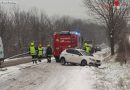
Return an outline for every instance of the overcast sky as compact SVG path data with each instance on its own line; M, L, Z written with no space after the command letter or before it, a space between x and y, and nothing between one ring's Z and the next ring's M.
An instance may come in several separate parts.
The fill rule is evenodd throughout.
M57 15L61 16L65 15L74 17L78 18L87 19L89 18L87 14L86 15L86 10L83 3L83 0L14 0L17 1L17 5L21 7L20 8L28 9L32 7L36 7L41 10L46 11L44 12L50 16Z

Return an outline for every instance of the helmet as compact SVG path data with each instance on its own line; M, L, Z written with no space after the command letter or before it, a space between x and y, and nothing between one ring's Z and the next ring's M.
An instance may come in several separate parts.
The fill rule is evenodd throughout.
M40 47L43 45L39 44L39 48Z
M84 44L87 46L87 43Z
M88 46L87 42L86 44L85 42L84 46Z
M31 42L31 46L34 46L34 42Z
M50 44L48 44L47 47L50 47Z

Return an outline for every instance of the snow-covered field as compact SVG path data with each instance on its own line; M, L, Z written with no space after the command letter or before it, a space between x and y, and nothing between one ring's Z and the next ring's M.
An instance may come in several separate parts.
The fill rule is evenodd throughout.
M122 67L119 62L115 62L114 59L115 61L115 57L113 57L110 61L106 62L104 62L102 66L101 65L100 69L95 70L95 72L97 75L96 86L97 90L130 90L130 64L124 64Z

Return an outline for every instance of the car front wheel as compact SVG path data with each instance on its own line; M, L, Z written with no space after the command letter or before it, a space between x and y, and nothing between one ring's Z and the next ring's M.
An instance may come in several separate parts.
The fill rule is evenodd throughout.
M64 65L66 64L65 58L61 58L61 64Z
M82 60L81 62L81 66L83 66L87 65L87 61L86 60Z

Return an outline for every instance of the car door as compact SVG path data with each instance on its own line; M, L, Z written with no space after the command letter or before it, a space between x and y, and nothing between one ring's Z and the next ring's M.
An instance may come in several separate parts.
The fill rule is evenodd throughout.
M72 49L67 49L65 55L64 53L66 61L69 62L71 61L71 58L73 55L74 50Z
M77 50L73 50L73 53L70 60L72 60L69 62L76 63L80 63L81 61L81 53Z

